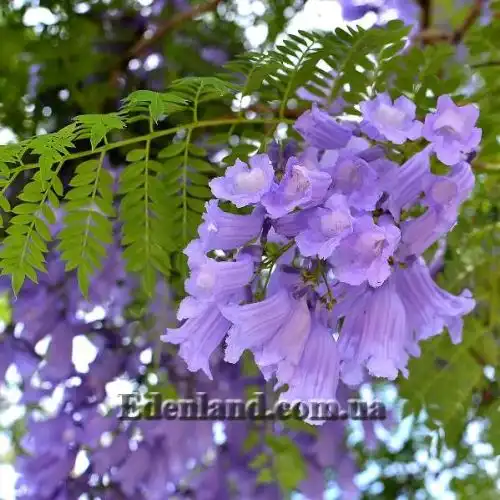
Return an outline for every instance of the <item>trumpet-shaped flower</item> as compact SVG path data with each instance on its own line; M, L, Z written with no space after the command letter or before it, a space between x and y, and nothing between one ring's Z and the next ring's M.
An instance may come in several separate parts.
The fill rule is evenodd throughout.
M260 202L263 195L268 192L272 185L274 177L274 170L268 155L264 154L260 154L253 157L249 160L249 165L239 160L237 160L234 166L228 168L224 176L213 179L209 184L213 194L217 198L230 201L239 208Z
M475 127L479 114L479 110L475 105L471 104L463 106L457 106L450 97L445 95L438 98L436 112L428 115L425 120L423 130L423 135L431 144L439 160L443 163L450 166L458 163L462 160L463 153L468 153L474 150L479 144L482 134L481 129Z

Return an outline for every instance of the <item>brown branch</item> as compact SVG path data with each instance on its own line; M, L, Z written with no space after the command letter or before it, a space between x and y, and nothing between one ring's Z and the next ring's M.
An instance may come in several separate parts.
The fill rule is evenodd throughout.
M475 23L481 14L483 8L485 4L485 0L474 0L473 6L466 17L461 25L454 32L451 38L451 42L456 45L460 43L463 39L468 31Z
M152 45L156 43L168 33L176 29L181 25L195 18L204 13L213 11L222 0L209 0L205 3L197 5L191 9L177 14L173 16L167 21L158 27L152 36L148 38L145 37L138 41L129 51L126 57L130 59L141 55Z
M449 33L440 30L430 29L426 29L415 35L414 39L417 41L422 41L424 44L427 43L450 42L452 35Z
M421 41L424 45L429 44L443 42L458 45L463 39L470 28L472 27L479 17L485 4L485 0L474 0L473 6L460 26L451 33L430 28L431 20L431 4L430 0L420 0L420 5L422 10L421 17L421 31L413 38L417 41Z
M419 0L419 2L421 9L421 27L420 27L422 31L426 30L430 27L431 23L432 4L431 0Z
M144 54L147 49L161 40L167 34L177 29L185 23L188 22L202 14L208 12L215 10L218 5L223 0L209 0L206 2L195 6L191 9L176 14L171 17L165 22L157 27L156 31L149 37L144 36L138 42L134 44L126 54L120 61L119 66L112 71L110 80L112 85L116 86L120 77L127 65L129 61Z

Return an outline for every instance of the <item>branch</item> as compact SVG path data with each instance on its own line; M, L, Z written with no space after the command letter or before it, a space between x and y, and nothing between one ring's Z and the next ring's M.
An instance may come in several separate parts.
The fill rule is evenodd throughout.
M422 31L426 30L430 27L431 23L432 4L431 0L419 0L419 2L421 9L421 29Z
M470 28L474 25L476 21L482 13L483 6L485 5L485 0L474 0L473 6L466 17L461 25L454 32L451 39L451 42L456 45L460 43L463 39Z
M473 69L491 67L500 66L500 60L493 60L491 61L487 61L474 64L473 64L469 66Z
M159 25L154 33L149 36L144 36L138 42L134 44L124 57L120 59L119 66L112 71L110 80L112 86L116 86L122 73L124 73L129 61L140 56L151 46L155 44L163 38L168 33L178 28L185 23L195 18L204 13L215 10L217 6L223 0L209 0L205 3L197 5L191 9L174 15L165 22Z
M452 35L444 31L432 29L426 29L415 35L414 39L423 42L424 44L427 43L450 42Z
M177 14L173 16L167 21L159 26L152 36L148 37L144 37L135 44L129 51L126 57L131 59L138 56L142 55L146 49L157 42L169 32L174 30L186 22L187 22L204 13L215 10L217 6L223 0L208 0L206 3L197 5L191 9Z
M486 0L474 0L474 4L461 25L456 30L451 33L430 28L431 22L431 0L420 0L420 5L422 10L421 17L421 32L415 35L415 40L420 40L423 44L433 43L446 42L458 45L463 39L468 31L474 24L481 14Z

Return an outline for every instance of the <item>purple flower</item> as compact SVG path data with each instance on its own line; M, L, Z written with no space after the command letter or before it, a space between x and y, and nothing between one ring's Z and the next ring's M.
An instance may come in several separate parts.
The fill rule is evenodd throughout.
M323 259L327 259L345 237L352 233L354 221L349 208L346 197L338 194L334 194L325 202L323 206L316 209L308 216L308 228L297 235L296 242L299 249L304 257L317 255Z
M373 376L386 378L392 380L396 379L399 369L405 373L408 359L407 347L410 342L409 330L404 306L397 292L395 282L391 279L378 288L366 290L362 300L357 302L354 308L346 318L340 333L339 348L343 362L360 366L364 365Z
M261 230L264 218L264 211L260 207L255 208L251 215L238 215L229 213L219 209L217 200L210 200L206 205L206 211L203 217L204 222L199 227L198 232L205 251L209 251L217 249L224 250L230 250L242 246L257 237Z
M260 302L238 306L234 305L223 308L222 312L233 324L228 336L225 360L232 363L237 362L244 350L249 349L253 351L256 357L256 361L263 366L272 366L284 360L296 365L300 358L310 327L310 314L305 300L296 301L291 297L289 292L282 288L273 295Z
M190 242L186 247L183 252L187 256L188 260L188 265L190 269L200 265L205 262L206 258L206 253L204 249L204 243L199 239L195 239Z
M323 469L317 466L316 464L308 462L307 474L303 481L300 483L299 488L300 492L309 500L324 500L325 486L325 477Z
M317 170L309 169L299 163L298 158L292 157L287 162L285 173L279 184L275 183L271 191L262 197L262 203L271 217L276 218L281 217L291 212L298 207L305 208L316 205L324 199L332 178L327 173Z
M431 176L430 171L430 152L427 148L416 154L404 163L402 167L392 170L383 176L381 183L383 188L389 195L387 205L390 212L396 221L400 221L401 211L408 208L417 202L421 193L425 190L426 183Z
M311 317L306 298L298 300L292 300L290 303L291 310L287 319L280 328L258 347L254 347L255 360L259 367L263 369L267 367L275 367L280 371L288 372L293 370L298 364L307 341L311 326ZM246 325L244 324L240 326L243 331Z
M311 329L300 360L296 367L291 367L286 364L284 368L279 369L277 375L280 384L288 384L289 389L281 395L279 399L289 401L298 400L307 402L313 400L331 400L335 398L339 375L339 359L336 342L330 330L322 324L318 317L314 317L312 322ZM318 424L323 422L311 420L310 423Z
M63 457L67 452L69 446L80 440L81 430L75 426L75 424L70 416L62 414L54 418L46 420L30 420L28 426L29 433L24 436L22 443L25 450L32 454L38 455L45 453L50 453L54 456L58 456Z
M411 255L419 256L432 245L444 234L451 230L457 221L442 218L437 210L430 208L424 214L419 217L404 221L401 227L401 246L398 252L398 256L403 259Z
M423 136L430 142L439 160L446 165L453 165L462 161L462 153L469 153L479 145L482 134L482 130L474 126L479 116L479 110L475 105L471 104L463 106L457 106L449 96L440 96L437 102L437 109L435 113L431 113L426 116L423 131Z
M215 197L221 199L230 201L239 208L260 202L263 195L268 192L271 187L274 177L274 171L269 157L265 154L259 154L249 159L249 165L239 160L236 161L235 165L227 169L224 177L219 177L212 180L209 185Z
M355 21L365 16L368 12L373 12L377 14L381 8L378 2L366 1L362 3L361 2L357 3L356 0L339 0L340 5L342 9L342 18L346 21Z
M195 267L192 271L190 277L186 280L185 287L186 291L195 298L202 300L213 300L222 301L227 300L230 296L239 291L249 282L253 274L254 268L254 263L252 259L249 255L241 255L235 262L225 261L219 261L206 257L204 262Z
M393 103L390 97L387 93L381 93L373 100L360 103L360 108L367 126L367 133L372 139L377 139L380 134L386 139L396 144L403 144L408 139L415 140L421 137L422 129L422 122L415 120L416 108L415 104L407 98L403 96L396 99Z
M352 136L351 130L339 124L326 112L321 110L314 104L312 109L302 114L297 120L294 127L299 132L309 145L321 149L339 149L345 147Z
M23 380L27 380L31 378L34 373L37 369L40 362L40 359L33 349L30 349L30 345L21 340L9 335L2 335L3 340L0 344L0 381L2 381L9 367L14 363Z
M97 407L88 407L90 408L85 408L80 411L81 418L82 432L80 436L79 442L93 448L98 448L101 436L107 432L112 432L118 427L118 420L115 414L111 413L107 415L103 415L98 411Z
M330 171L333 179L333 185L334 191L343 194L347 197L349 205L360 210L373 210L382 193L377 181L377 172L367 162L347 151L341 153L338 160Z
M212 380L212 374L209 365L209 360L211 355L220 344L231 326L229 321L222 315L218 307L213 303L207 303L204 308L198 314L187 319L183 325L178 328L171 328L167 329L166 334L162 336L162 341L181 345L179 354L186 362L191 371L201 370Z
M397 15L398 19L402 20L406 25L417 25L413 27L418 29L419 21L419 17L421 13L421 8L418 1L412 0L387 0L387 7L390 9L394 9L397 11Z
M315 209L307 209L293 212L285 215L273 221L273 226L278 234L290 238L294 238L302 231L307 229L313 213L314 213Z
M453 166L449 174L445 176L430 175L425 178L424 190L425 196L422 203L442 214L443 218L447 220L456 220L459 206L470 196L475 184L475 178L470 165L466 162L462 162Z
M340 281L352 285L359 285L366 281L373 287L377 287L384 283L391 273L391 269L388 260L394 253L400 240L400 230L387 218L381 217L378 225L374 223L372 217L364 215L355 221L353 234L344 239L342 245L337 248L329 260L332 265L336 278Z
M406 220L401 226L401 245L398 255L402 258L412 255L419 256L442 236L453 228L457 221L459 205L470 195L474 185L474 177L470 165L464 161L452 167L449 176L434 176L427 180L427 186L423 202L429 207L424 214L417 218Z
M419 258L407 269L399 269L394 276L398 293L405 307L409 325L415 333L416 340L423 340L441 333L446 326L455 345L462 341L462 317L472 311L475 306L475 301L468 290L464 290L460 296L455 296L442 289L433 281L428 268L423 259Z

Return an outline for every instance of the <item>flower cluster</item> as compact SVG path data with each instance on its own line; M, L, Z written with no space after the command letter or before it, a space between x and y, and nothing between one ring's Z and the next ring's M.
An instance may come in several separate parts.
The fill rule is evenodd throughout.
M460 205L473 190L474 178L468 159L480 143L481 131L474 126L479 114L475 105L457 106L447 95L438 98L436 110L418 121L414 104L404 96L393 101L383 93L372 100L359 104L363 117L360 123L335 118L315 106L297 119L295 126L307 146L300 153L290 144L281 153L274 144L267 154L254 155L247 164L239 161L209 185L216 199L208 202L198 237L185 248L191 273L184 286L189 294L180 305L178 320L185 320L179 328L167 330L164 340L181 346L179 351L191 370L201 369L210 377L209 357L225 339L225 360L235 364L246 349L251 351L266 380L276 376L277 386L289 386L282 398L306 400L334 397L339 379L352 386L361 383L368 374L394 380L400 371L406 376L409 357L419 355L419 341L441 333L446 326L454 343L461 342L462 318L476 305L468 290L455 297L435 284L422 254L454 227ZM393 144L399 146L406 160L398 166ZM432 167L439 164L447 171L439 176Z
M111 500L135 499L189 498L193 495L217 500L233 497L236 480L239 498L282 498L276 483L258 484L259 470L253 465L257 457L274 452L266 445L267 427L251 421L229 421L224 424L224 440L214 438L213 422L209 420L191 421L123 421L118 418L118 407L108 396L113 383L126 381L135 389L148 387L151 374L161 381L169 379L179 396L192 396L192 388L222 399L246 399L250 389L265 392L266 383L262 375L246 376L243 364L225 364L221 349L213 356L214 381L209 380L202 371L194 375L177 355L161 352L159 368L144 356L156 343L155 334L172 323L169 288L160 282L149 311L156 325L130 320L131 299L136 293L136 283L125 274L120 248L111 244L105 270L93 277L87 301L79 294L75 273L64 273L64 264L54 249L48 253L47 274L40 273L38 285L25 285L12 305L13 322L0 336L0 378L9 378L14 364L22 380L22 397L18 404L30 408L25 431L20 443L22 450L15 463L18 476L16 498L28 500L49 500L90 496ZM337 481L346 499L358 498L360 493L353 480L358 471L354 456L344 444L347 422L337 421L326 424L317 438L305 432L288 429L280 422L272 423L272 434L295 443L304 459L306 475L297 488L310 500L321 499L326 488L325 471L333 467L338 471ZM95 352L86 369L81 359L89 356L78 341L84 337ZM339 390L339 402L346 408L348 398L357 394L342 384ZM374 447L374 421L365 421L367 447ZM250 449L243 445L253 435L259 435L258 443ZM50 338L47 349L40 346Z
M133 339L129 336L132 325L126 322L121 329L110 323L109 311L120 312L120 300L105 300L104 290L110 296L116 287L115 279L122 276L121 266L109 267L106 276L96 276L91 294L105 311L100 325L87 323L85 335L97 347L97 353L86 374L78 370L71 363L75 348L49 348L45 354L36 355L30 337L23 337L22 332L39 332L35 338L42 336L37 317L48 316L54 306L53 293L62 301L79 298L71 287L76 285L72 273L63 278L57 271L58 256L52 255L49 275L52 286L39 285L39 290L44 290L48 308L44 308L29 288L23 288L13 308L15 316L24 322L23 331L12 336L5 334L0 353L16 352L13 360L25 382L21 403L35 408L55 391L62 389L62 398L49 415L32 410L26 424L26 432L21 442L23 452L15 463L19 475L16 498L30 500L51 500L95 495L107 500L182 498L228 499L234 497L236 480L238 498L246 499L263 498L283 498L276 483L258 484L259 470L253 465L257 457L273 452L265 444L267 427L251 421L229 421L224 424L224 439L215 440L212 421L119 421L116 410L106 397L106 385L117 380L131 380L140 387L144 384L147 366L138 359L148 345L144 340L151 332L136 330ZM273 424L273 435L293 440L304 459L307 474L297 487L310 500L321 499L326 488L325 471L331 468L337 469L337 481L346 499L359 498L360 493L353 480L358 471L353 455L344 443L347 422L335 421L324 426L317 438L301 431L291 431L278 422ZM161 378L164 371L182 396L190 385L215 397L246 399L249 389L265 391L265 380L260 376L246 376L241 366L224 363L220 352L214 359L214 381L210 381L203 373L191 374L179 357L163 353L160 370L154 372ZM85 306L80 299L74 302L68 300L69 308L56 308L61 317L73 321L61 327L72 341L83 320L75 313ZM367 446L377 445L373 434L374 421L366 421ZM163 304L156 300L151 309L160 323L165 313ZM345 386L341 386L339 400L344 408L348 398L356 395ZM258 443L250 450L244 445L250 435L259 435ZM21 313L28 310L29 302L39 314L31 318ZM160 286L157 297L164 300L165 291ZM60 339L56 336L51 340L57 345ZM77 303L81 304L75 310L70 306ZM98 288L103 296L94 295ZM115 252L111 257L121 261Z

